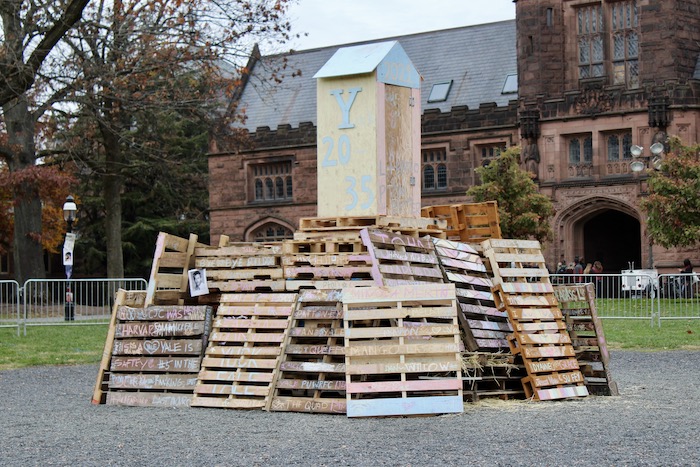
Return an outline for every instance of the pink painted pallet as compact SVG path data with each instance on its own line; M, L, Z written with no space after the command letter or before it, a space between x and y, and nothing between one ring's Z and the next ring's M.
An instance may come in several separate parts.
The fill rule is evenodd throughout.
M579 285L554 285L554 293L559 303L568 332L569 332L580 370L584 377L584 382L589 392L598 395L619 395L616 382L612 379L609 362L609 355L601 322L597 315L595 303L595 290L593 284L583 284Z
M372 275L376 285L387 286L418 284L444 283L443 275L431 238L418 238L387 231L372 229L363 229L360 233L363 242L366 246L373 261Z
M145 307L133 307L121 305L115 311L109 366L108 389L105 402L109 405L179 407L186 407L190 405L202 358L210 330L212 311L210 307L193 305L152 305Z
M340 414L346 414L344 329L343 322L343 311L340 299L341 290L303 290L299 292L289 333L284 348L284 352L277 379L274 384L274 394L271 405L271 411L314 412Z
M587 391L575 357L575 353L553 290L538 241L490 239L482 242L483 254L488 259L493 275L495 304L499 309L507 312L513 331L508 341L512 353L522 358L527 374L522 380L526 397L538 400L544 400L588 396Z
M348 417L394 416L449 413L461 413L463 409L459 326L457 320L457 304L454 286L450 284L426 284L422 285L343 289L342 296L344 315L347 410Z
M282 265L282 242L272 243L239 243L227 244L217 247L200 247L195 249L195 267L206 270L208 288L213 291L226 292L256 292L272 291L277 292L285 290L284 273Z
M466 351L502 352L509 349L507 336L513 331L507 319L507 313L496 308L492 291L492 282L480 257L476 250L469 244L440 239L433 239L435 250L441 266L446 281L455 284L457 296L460 308L459 318L462 329Z
M268 409L272 399L272 388L282 357L282 351L288 335L297 293L236 293L222 295L213 324L213 328L194 392L192 406L248 409L253 408Z

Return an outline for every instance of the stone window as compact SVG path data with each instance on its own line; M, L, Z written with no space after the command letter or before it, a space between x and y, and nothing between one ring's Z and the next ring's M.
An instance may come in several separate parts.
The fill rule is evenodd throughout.
M494 143L496 144L480 145L478 146L477 151L479 158L479 162L481 166L486 166L493 160L499 157L501 153L506 150L505 143Z
M422 150L422 169L423 181L422 185L424 191L430 191L443 190L447 189L447 181L446 148L432 148Z
M601 5L588 5L577 9L577 27L579 58L579 79L600 77L604 76L604 24L603 13Z
M569 164L592 164L593 156L592 137L589 133L589 135L574 136L569 139L568 152L568 158Z
M625 85L629 88L639 88L639 66L638 62L639 44L638 30L639 26L638 9L635 0L612 3L611 24L612 72L613 84Z
M276 202L291 201L293 198L293 188L291 170L292 165L291 161L251 164L250 169L252 188L252 197L255 202Z
M282 225L272 222L268 222L255 229L251 234L252 240L256 242L262 242L279 241L293 238L293 232L288 228Z
M615 161L627 159L631 159L632 157L630 150L632 143L632 136L631 131L623 131L619 132L606 134L605 138L607 154L607 161Z
M610 75L612 84L624 85L630 88L639 88L639 12L636 0L624 0L620 1L601 3L579 7L576 11L576 28L578 49L579 79L598 78Z

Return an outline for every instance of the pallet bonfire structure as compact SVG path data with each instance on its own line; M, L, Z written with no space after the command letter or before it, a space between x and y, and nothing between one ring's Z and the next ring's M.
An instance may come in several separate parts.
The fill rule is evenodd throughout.
M557 302L541 250L539 242L530 240L489 239L482 243L484 255L488 260L493 274L494 296L498 308L506 311L514 332L509 338L510 351L521 358L528 375L522 379L526 397L538 400L545 400L587 396L588 394L562 314Z

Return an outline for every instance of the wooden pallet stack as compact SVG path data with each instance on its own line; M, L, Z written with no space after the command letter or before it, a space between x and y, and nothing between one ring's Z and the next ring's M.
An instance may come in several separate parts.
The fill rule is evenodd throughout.
M206 351L196 385L191 406L231 408L270 408L273 383L280 365L284 344L287 338L293 310L297 295L293 293L224 293L221 297Z
M419 238L383 230L371 229L362 229L361 234L362 240L368 250L373 263L372 274L376 285L385 286L432 283L444 283L443 276L431 238Z
M612 380L609 364L609 356L601 322L597 315L595 303L595 290L593 284L581 284L579 285L554 285L554 292L564 317L568 333L569 332L580 370L584 377L584 381L589 393L599 395L619 395L616 382Z
M497 202L493 200L489 202L431 206L422 208L421 213L422 217L444 220L447 224L445 228L446 238L478 246L484 240L490 238L502 238L501 234Z
M345 374L345 359L343 313L339 288L328 290L301 290L298 296L292 320L291 328L284 346L284 353L277 379L274 384L275 390L271 406L272 411L316 412L327 413L346 413Z
M157 239L153 262L145 301L145 305L156 304L183 304L190 298L188 292L188 270L194 266L194 252L196 247L204 245L197 242L197 235L191 233L188 240L164 232L160 232Z
M513 331L506 312L496 308L492 291L492 282L477 251L468 244L442 239L433 239L437 255L446 281L455 285L459 308L458 314L465 350L463 354L464 390L465 397L473 401L488 397L496 397L504 399L523 396L521 378L525 376L523 366L515 363L514 357L510 352L507 337Z
M113 405L177 407L190 406L204 349L208 340L211 323L211 307L197 305L173 305L127 306L135 301L128 296L135 294L120 290L117 296L93 400L94 403L105 403Z
M527 376L522 381L526 397L543 400L579 397L588 395L562 315L557 302L541 250L539 242L524 240L490 239L482 243L483 253L488 260L493 276L495 302L499 309L507 311L514 333L508 338L512 354L520 356L527 372Z
M342 296L344 314L347 414L350 417L459 413L463 410L459 327L457 321L456 298L453 284L429 284L414 286L376 287L343 289Z
M282 264L283 247L281 242L263 243L229 243L223 240L218 247L203 246L194 249L195 265L198 269L206 269L207 283L211 292L282 292L286 289Z

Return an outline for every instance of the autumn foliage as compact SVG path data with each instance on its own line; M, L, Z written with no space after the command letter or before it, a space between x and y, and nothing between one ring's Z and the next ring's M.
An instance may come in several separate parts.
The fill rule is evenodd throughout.
M38 192L42 207L42 231L39 240L43 248L53 253L58 252L58 247L62 242L66 227L63 217L62 207L67 195L71 193L76 181L73 177L65 173L55 166L36 165L12 173L6 168L0 168L0 254L7 254L12 248L14 225L13 208L18 199L13 197L13 192L17 192L28 190Z
M691 247L700 244L700 145L688 146L683 146L678 138L670 138L670 152L665 155L659 171L651 170L647 181L648 185L649 196L640 203L648 215L648 231L654 242L667 248L676 247Z

